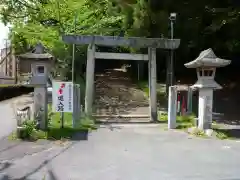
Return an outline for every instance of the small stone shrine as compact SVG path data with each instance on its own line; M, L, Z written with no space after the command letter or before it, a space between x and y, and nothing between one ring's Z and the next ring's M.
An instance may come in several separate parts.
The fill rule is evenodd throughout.
M232 62L229 60L221 59L217 57L216 56L211 48L201 52L199 56L195 60L185 64L185 67L190 68L196 68L197 70L197 74L198 80L192 87L192 88L196 88L199 90L199 94L198 115L198 128L201 130L206 130L211 129L212 121L212 116L213 94L213 90L216 89L221 89L222 87L214 80L216 69L220 67L224 67L230 64Z

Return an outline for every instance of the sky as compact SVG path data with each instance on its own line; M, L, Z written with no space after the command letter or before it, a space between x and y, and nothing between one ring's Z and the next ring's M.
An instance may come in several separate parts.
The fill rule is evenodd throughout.
M4 40L8 38L8 34L9 30L8 27L4 26L4 24L0 22L0 49L4 48L5 46L6 41Z

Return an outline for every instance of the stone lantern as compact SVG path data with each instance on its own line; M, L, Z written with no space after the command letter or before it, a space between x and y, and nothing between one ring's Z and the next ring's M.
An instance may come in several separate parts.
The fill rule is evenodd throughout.
M19 74L27 73L28 74L32 74L27 78L27 82L20 82L22 83L31 85L29 86L34 86L34 101L32 117L34 119L37 121L40 129L46 129L47 127L48 111L48 95L47 90L49 75L54 64L53 63L54 57L46 51L46 48L40 43L38 43L32 51L27 53L18 55L19 61Z
M222 86L217 83L214 79L216 70L216 68L220 67L224 67L230 64L231 62L230 60L226 60L218 58L214 53L212 49L211 48L201 52L199 56L195 60L188 63L184 64L186 68L196 68L197 72L197 75L198 81L191 87L199 90L199 95L198 116L198 128L202 130L204 130L211 129L212 121L212 116L213 94L213 90L218 89L222 89Z

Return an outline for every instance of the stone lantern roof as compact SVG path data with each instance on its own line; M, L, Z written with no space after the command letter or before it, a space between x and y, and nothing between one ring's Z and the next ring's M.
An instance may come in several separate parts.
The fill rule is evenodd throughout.
M40 43L39 42L31 52L26 52L28 53L18 55L18 57L28 59L37 59L41 60L46 59L50 59L54 57L49 53L46 50L44 46Z
M198 88L199 89L203 88L218 89L222 89L222 86L215 81L211 79L198 79L196 83L194 85L190 86L194 89Z
M186 66L184 67L191 68L208 67L216 68L219 67L223 67L228 65L232 62L229 60L221 59L216 56L211 48L208 49L203 51L202 51L198 57L194 60L188 63L184 64Z
M186 68L196 68L197 70L198 79L196 83L191 87L196 88L201 88L220 89L222 88L218 83L214 81L214 79L216 68L221 67L223 67L228 65L232 62L229 60L221 59L216 56L211 48L208 49L203 51L202 51L198 57L194 60L188 63L184 64Z

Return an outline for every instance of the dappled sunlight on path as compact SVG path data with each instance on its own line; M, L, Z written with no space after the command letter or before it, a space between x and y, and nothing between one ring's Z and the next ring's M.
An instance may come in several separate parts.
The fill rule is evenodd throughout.
M135 115L144 116L142 115L148 116L149 112L149 104L148 99L143 92L139 89L137 85L133 83L129 77L127 72L121 71L121 69L117 69L113 70L106 70L106 72L102 74L97 74L96 77L95 87L96 91L95 98L95 115L130 115L137 116Z

